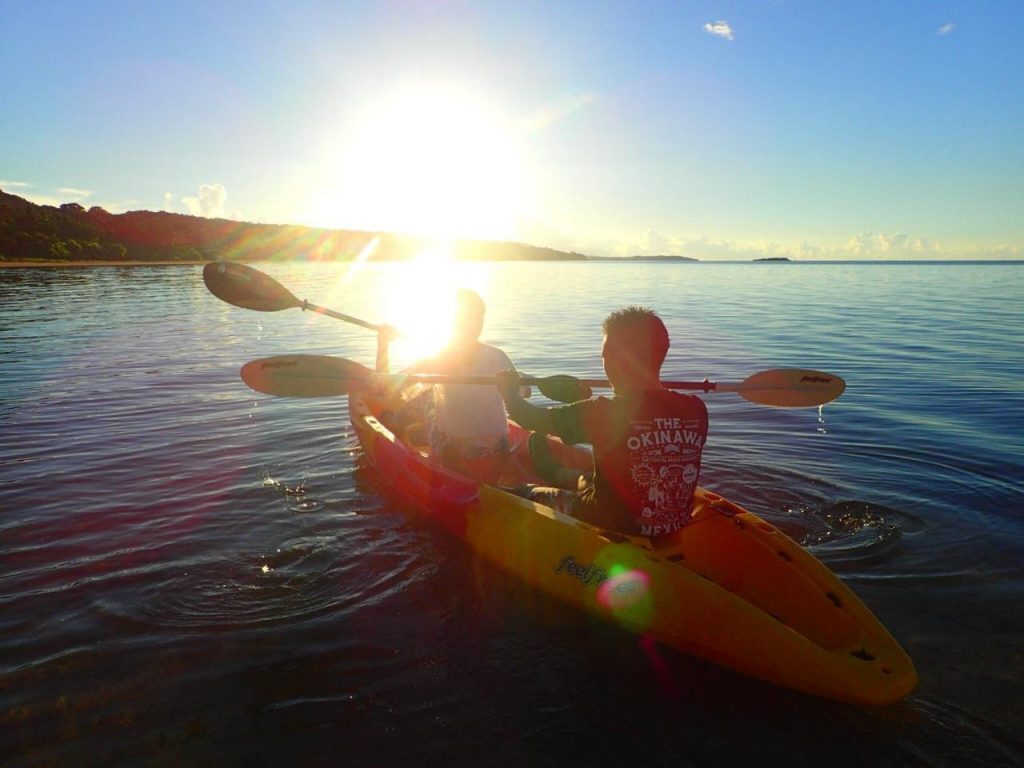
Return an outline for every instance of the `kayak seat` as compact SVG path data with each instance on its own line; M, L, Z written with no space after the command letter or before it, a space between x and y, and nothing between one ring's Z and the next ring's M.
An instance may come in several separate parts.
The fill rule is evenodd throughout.
M420 421L398 426L395 433L397 439L420 450L426 451L429 446L426 425Z

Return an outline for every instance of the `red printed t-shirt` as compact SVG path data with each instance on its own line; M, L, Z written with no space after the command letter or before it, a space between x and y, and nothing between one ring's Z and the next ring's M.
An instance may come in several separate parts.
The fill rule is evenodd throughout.
M566 442L593 444L595 465L594 501L605 520L629 520L623 509L633 517L634 529L624 531L649 536L665 535L683 527L689 520L708 430L707 408L700 398L665 390L652 390L610 399L601 397L553 408L552 415L557 434Z

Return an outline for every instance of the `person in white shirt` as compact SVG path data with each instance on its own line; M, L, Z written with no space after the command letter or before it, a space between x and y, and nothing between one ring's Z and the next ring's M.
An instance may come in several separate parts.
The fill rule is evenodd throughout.
M495 386L451 383L427 387L404 406L398 414L397 423L407 425L416 421L423 425L431 455L447 467L481 480L497 483L509 451L509 433L504 401ZM417 362L403 372L410 373L427 373L460 376L490 376L514 366L502 349L480 342L486 306L480 296L467 288L457 292L453 337L447 346L435 356Z

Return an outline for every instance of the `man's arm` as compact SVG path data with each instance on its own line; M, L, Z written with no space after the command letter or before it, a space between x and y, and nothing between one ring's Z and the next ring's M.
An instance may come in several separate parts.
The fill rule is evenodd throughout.
M557 434L549 408L534 405L524 400L520 393L519 376L515 368L502 371L496 374L496 383L504 401L510 417L523 428L548 434Z
M377 349L375 371L385 373L389 371L389 347L390 343L398 334L397 329L388 325L383 325L378 329L377 342Z

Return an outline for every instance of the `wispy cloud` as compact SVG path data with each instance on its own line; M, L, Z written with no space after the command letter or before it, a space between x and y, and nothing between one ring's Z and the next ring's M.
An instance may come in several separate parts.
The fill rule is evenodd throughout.
M56 190L58 194L73 198L85 198L94 194L94 190L90 190L67 187L63 187Z
M730 41L734 40L733 30L727 22L722 20L704 24L703 29L709 34L723 38Z
M31 183L9 180L0 180L0 189L17 190L17 194L29 201L38 205L58 207L67 203L75 203L84 204L87 198L92 198L95 194L94 190L66 186L53 189L52 192L36 191L35 185ZM100 207L112 213L121 213L138 204L138 200L125 198L120 200L90 200L88 205Z
M938 29L936 34L940 36L944 36L949 34L953 32L956 27L954 23L951 22L944 24Z

